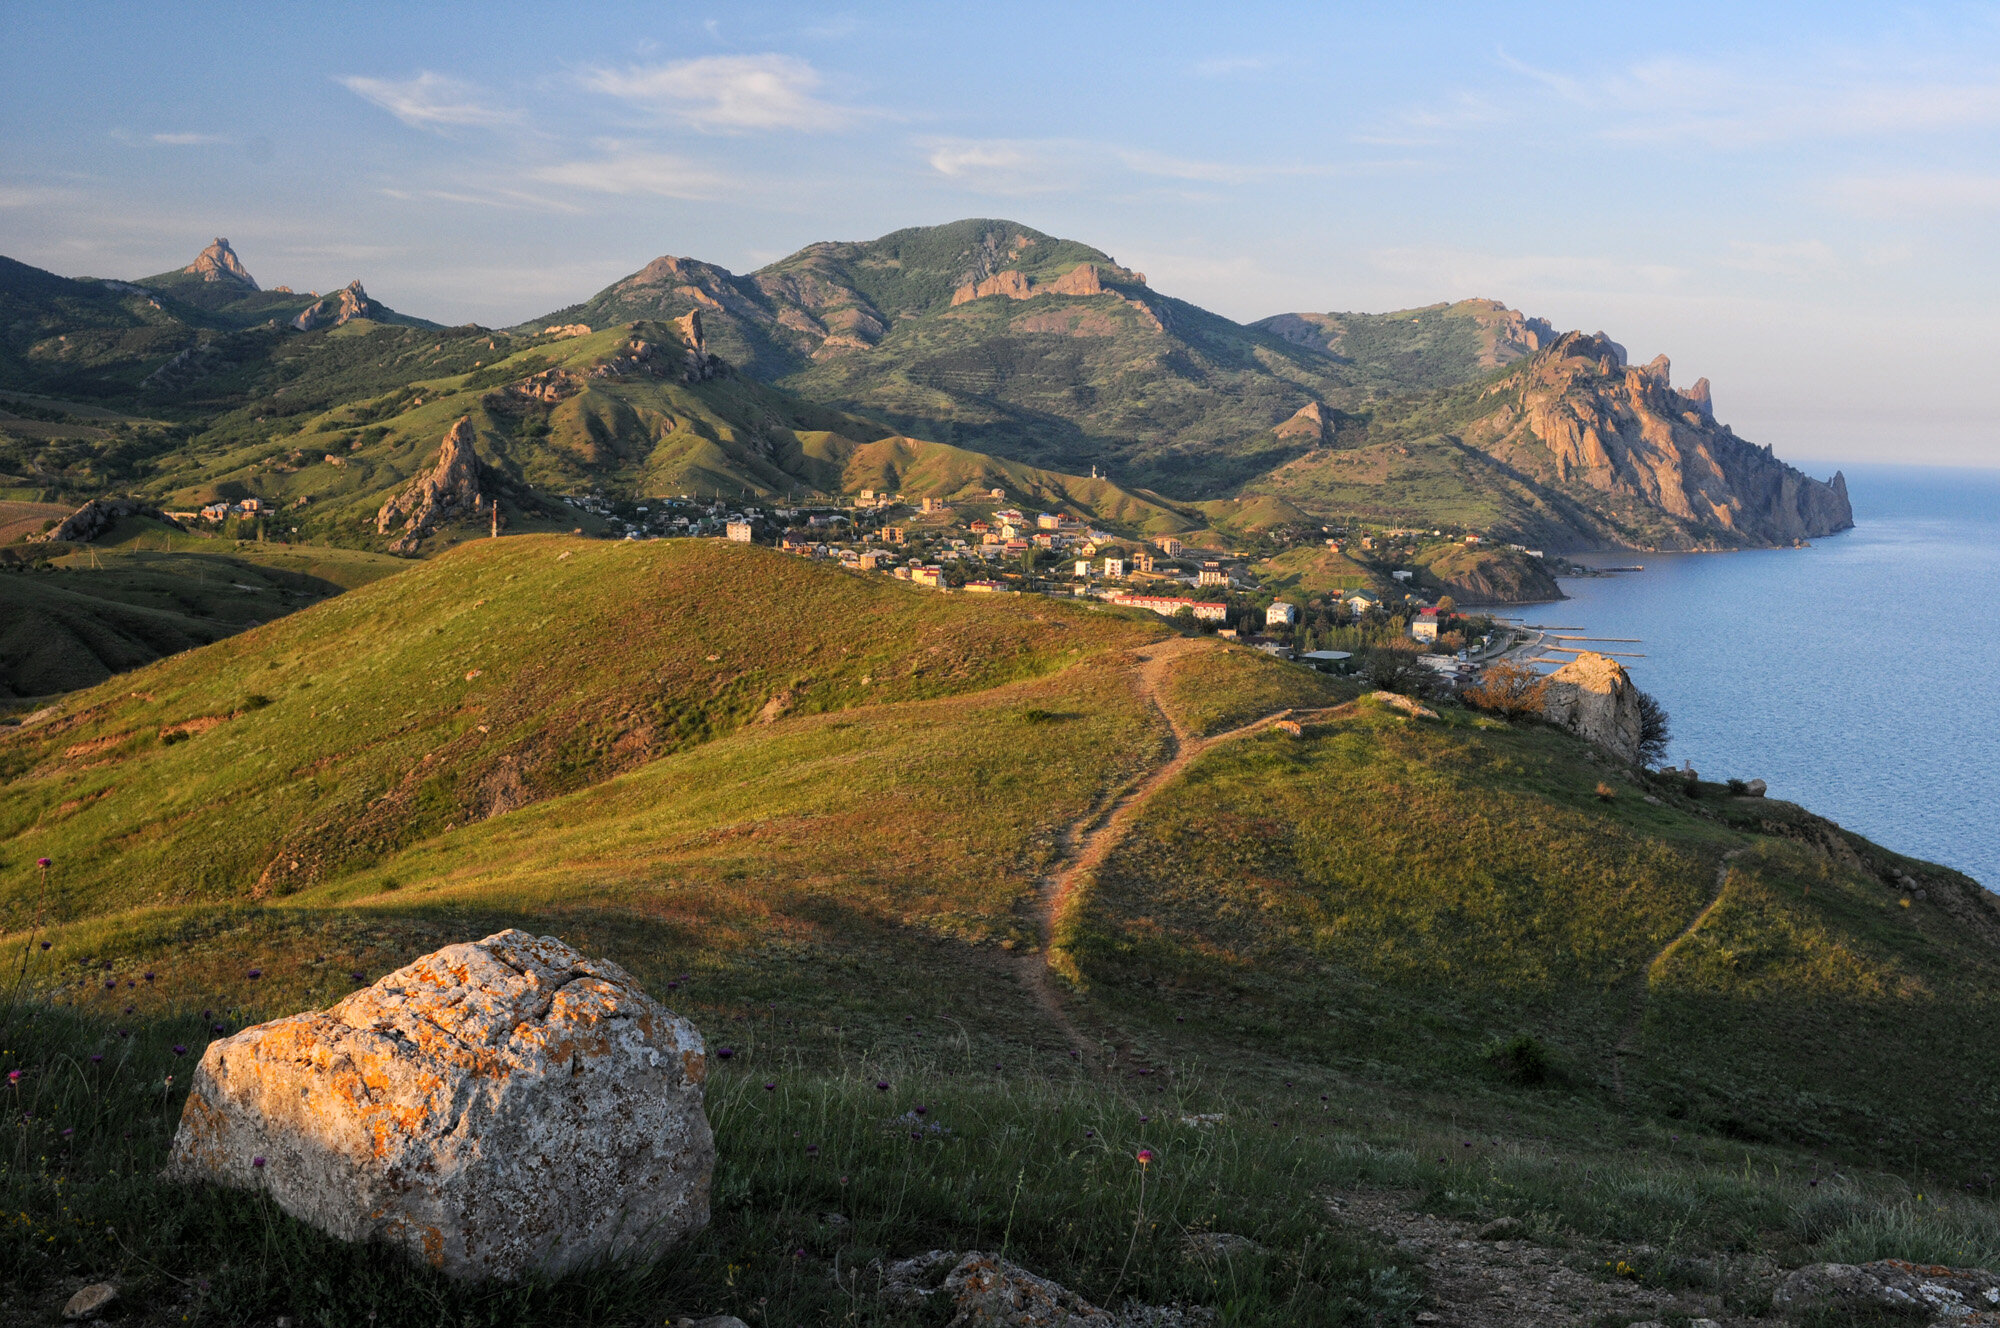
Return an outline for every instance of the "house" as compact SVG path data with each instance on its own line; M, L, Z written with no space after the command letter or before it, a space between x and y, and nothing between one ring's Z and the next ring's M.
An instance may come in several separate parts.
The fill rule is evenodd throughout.
M1010 556L1017 556L1027 553L1032 546L1026 539L1012 537L1006 540L1004 547L1005 553Z
M1076 559L1074 565L1074 575L1079 578L1086 578L1090 575L1091 563L1089 559Z
M1124 577L1126 572L1125 561L1121 558L1108 557L1102 560L1103 574L1107 579L1120 579Z
M1037 531L1031 538L1035 547L1048 550L1053 550L1055 542L1055 536L1051 533L1044 531Z
M1323 672L1346 672L1352 656L1350 652L1320 650L1307 652L1298 656L1297 660Z
M1173 617L1183 609L1188 609L1198 621L1226 621L1227 605L1223 603L1193 601L1170 597L1131 595L1114 595L1109 602L1119 606L1143 608L1167 617Z
M970 523L969 530L975 534L984 534L992 529L991 525L985 521L976 519Z
M949 510L949 506L944 500L926 496L922 501L922 512L928 514L945 512Z
M994 501L1005 501L1006 497L1006 491L1002 488L996 488L989 490L988 497Z
M963 588L966 592L977 593L994 593L1005 592L1010 588L1002 581L983 579L965 582Z
M1410 628L1411 637L1421 642L1436 642L1439 630L1439 614L1436 608L1427 608L1420 611Z
M747 543L753 542L755 531L755 525L750 520L732 520L726 523L726 537L729 541Z
M1218 566L1210 565L1202 568L1197 574L1195 582L1196 587L1227 586L1230 582L1230 578L1227 572Z
M239 507L245 514L256 514L263 510L263 505L260 499L253 497L243 499Z
M1291 626L1297 622L1298 607L1285 601L1275 601L1266 611L1265 622L1266 627Z
M900 545L905 543L907 539L907 532L905 528L898 526L884 526L881 531L881 538L884 543Z
M229 504L225 502L209 503L200 509L200 514L203 519L217 521L224 519L229 515Z
M876 498L876 490L865 488L860 491L859 500L860 504L866 506L870 506L874 505Z
M1150 553L1140 552L1135 556L1134 563L1138 571L1151 574L1155 569L1155 559Z
M1177 557L1182 553L1185 547L1181 541L1169 536L1161 538L1155 541L1156 547L1165 555L1169 557Z
M936 564L910 568L910 578L916 584L939 589L943 584L943 569Z
M1052 532L1061 529L1062 519L1059 515L1047 512L1039 514L1036 518L1036 525L1038 529Z
M1413 571L1409 569L1400 569L1392 572L1392 578L1399 582L1406 583L1410 581L1413 575Z
M1351 613L1357 616L1380 607L1380 600L1368 591L1355 591L1348 594L1342 601Z

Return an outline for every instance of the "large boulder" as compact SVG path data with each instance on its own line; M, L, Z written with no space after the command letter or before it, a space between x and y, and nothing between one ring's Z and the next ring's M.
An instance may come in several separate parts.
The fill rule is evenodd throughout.
M387 500L377 514L378 534L387 534L400 522L405 532L391 546L391 552L408 553L442 521L482 510L486 502L481 483L484 468L475 451L476 435L469 416L460 418L449 430L431 467L418 473L401 492Z
M1806 1266L1790 1273L1773 1296L1773 1307L1788 1316L1827 1315L1850 1316L1880 1310L1968 1325L2000 1321L2000 1276L1982 1269L1961 1269L1889 1259L1858 1265L1823 1263Z
M588 959L559 940L511 930L429 954L326 1010L280 1018L209 1044L196 1073L167 1166L169 1175L267 1192L286 1212L343 1240L385 1240L455 1277L516 1279L529 1272L558 1273L608 1257L646 1256L707 1223L714 1148L703 1106L706 1049L694 1027L654 1001L616 963Z
M1596 652L1585 652L1549 676L1543 692L1543 711L1545 719L1586 739L1631 763L1640 760L1641 720L1638 690L1621 664Z
M129 517L141 517L161 522L179 528L179 523L154 506L138 499L91 499L40 539L50 542L90 542L110 532L119 520Z

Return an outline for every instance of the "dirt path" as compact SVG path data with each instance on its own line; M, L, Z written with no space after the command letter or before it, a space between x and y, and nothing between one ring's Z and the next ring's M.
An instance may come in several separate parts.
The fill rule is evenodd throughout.
M1160 699L1161 683L1174 660L1203 646L1198 639L1175 637L1139 651L1134 683L1142 701L1153 709L1167 730L1163 763L1109 794L1062 834L1055 866L1039 880L1034 914L1040 944L1034 950L1017 952L1014 960L1021 979L1038 1004L1086 1064L1095 1064L1100 1045L1082 1033L1067 1012L1047 961L1056 919L1079 883L1104 862L1126 835L1151 798L1178 778L1195 759L1214 746L1251 734L1291 714L1285 709L1221 733L1205 737L1191 735Z
M1676 948L1702 926L1720 904L1724 895L1732 861L1746 850L1739 848L1725 853L1716 871L1713 895L1709 901L1682 930L1663 946L1638 975L1631 1010L1614 1050L1612 1064L1614 1089L1621 1103L1625 1098L1623 1061L1636 1053L1652 978Z

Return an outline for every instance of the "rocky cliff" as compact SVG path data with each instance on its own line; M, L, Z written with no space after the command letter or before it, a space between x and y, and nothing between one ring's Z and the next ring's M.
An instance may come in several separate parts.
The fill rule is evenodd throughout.
M235 282L253 291L260 288L237 257L226 238L216 237L211 245L201 251L194 261L180 271L185 274L198 277L206 282Z
M340 326L356 318L369 318L377 315L379 308L369 299L358 278L341 290L317 301L294 318L290 324L296 330L305 332Z
M1613 659L1587 651L1549 676L1543 687L1543 718L1578 735L1634 765L1639 762L1642 727L1638 690L1623 667Z
M447 433L433 466L418 473L402 491L384 503L377 516L377 533L387 535L401 523L402 533L390 545L391 552L412 553L442 520L485 510L485 499L481 486L482 467L474 449L475 436L470 417L462 417Z
M1775 459L1770 448L1748 443L1714 418L1711 392L1705 378L1686 393L1673 388L1665 355L1643 366L1626 365L1621 348L1603 336L1572 332L1535 357L1497 395L1516 398L1466 433L1467 441L1505 462L1548 477L1565 488L1580 488L1631 501L1671 519L1652 542L1662 547L1708 548L1787 544L1848 528L1854 523L1842 474L1820 482Z

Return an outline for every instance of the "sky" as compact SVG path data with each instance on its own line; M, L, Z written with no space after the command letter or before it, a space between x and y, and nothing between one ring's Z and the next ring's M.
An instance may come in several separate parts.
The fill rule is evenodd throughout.
M1710 377L1720 419L1808 468L1865 460L2000 467L2000 429L1990 394L2000 234L2000 5L1694 4L1550 11L1466 4L816 4L124 5L6 1L0 56L0 253L64 274L133 278L184 265L214 236L225 235L260 283L323 291L356 278L391 308L441 321L507 325L574 303L666 252L748 271L819 239L858 239L968 216L1000 217L1097 246L1171 294L1243 321L1292 310L1387 310L1482 295L1567 327L1607 331L1641 360L1669 354L1678 384Z

